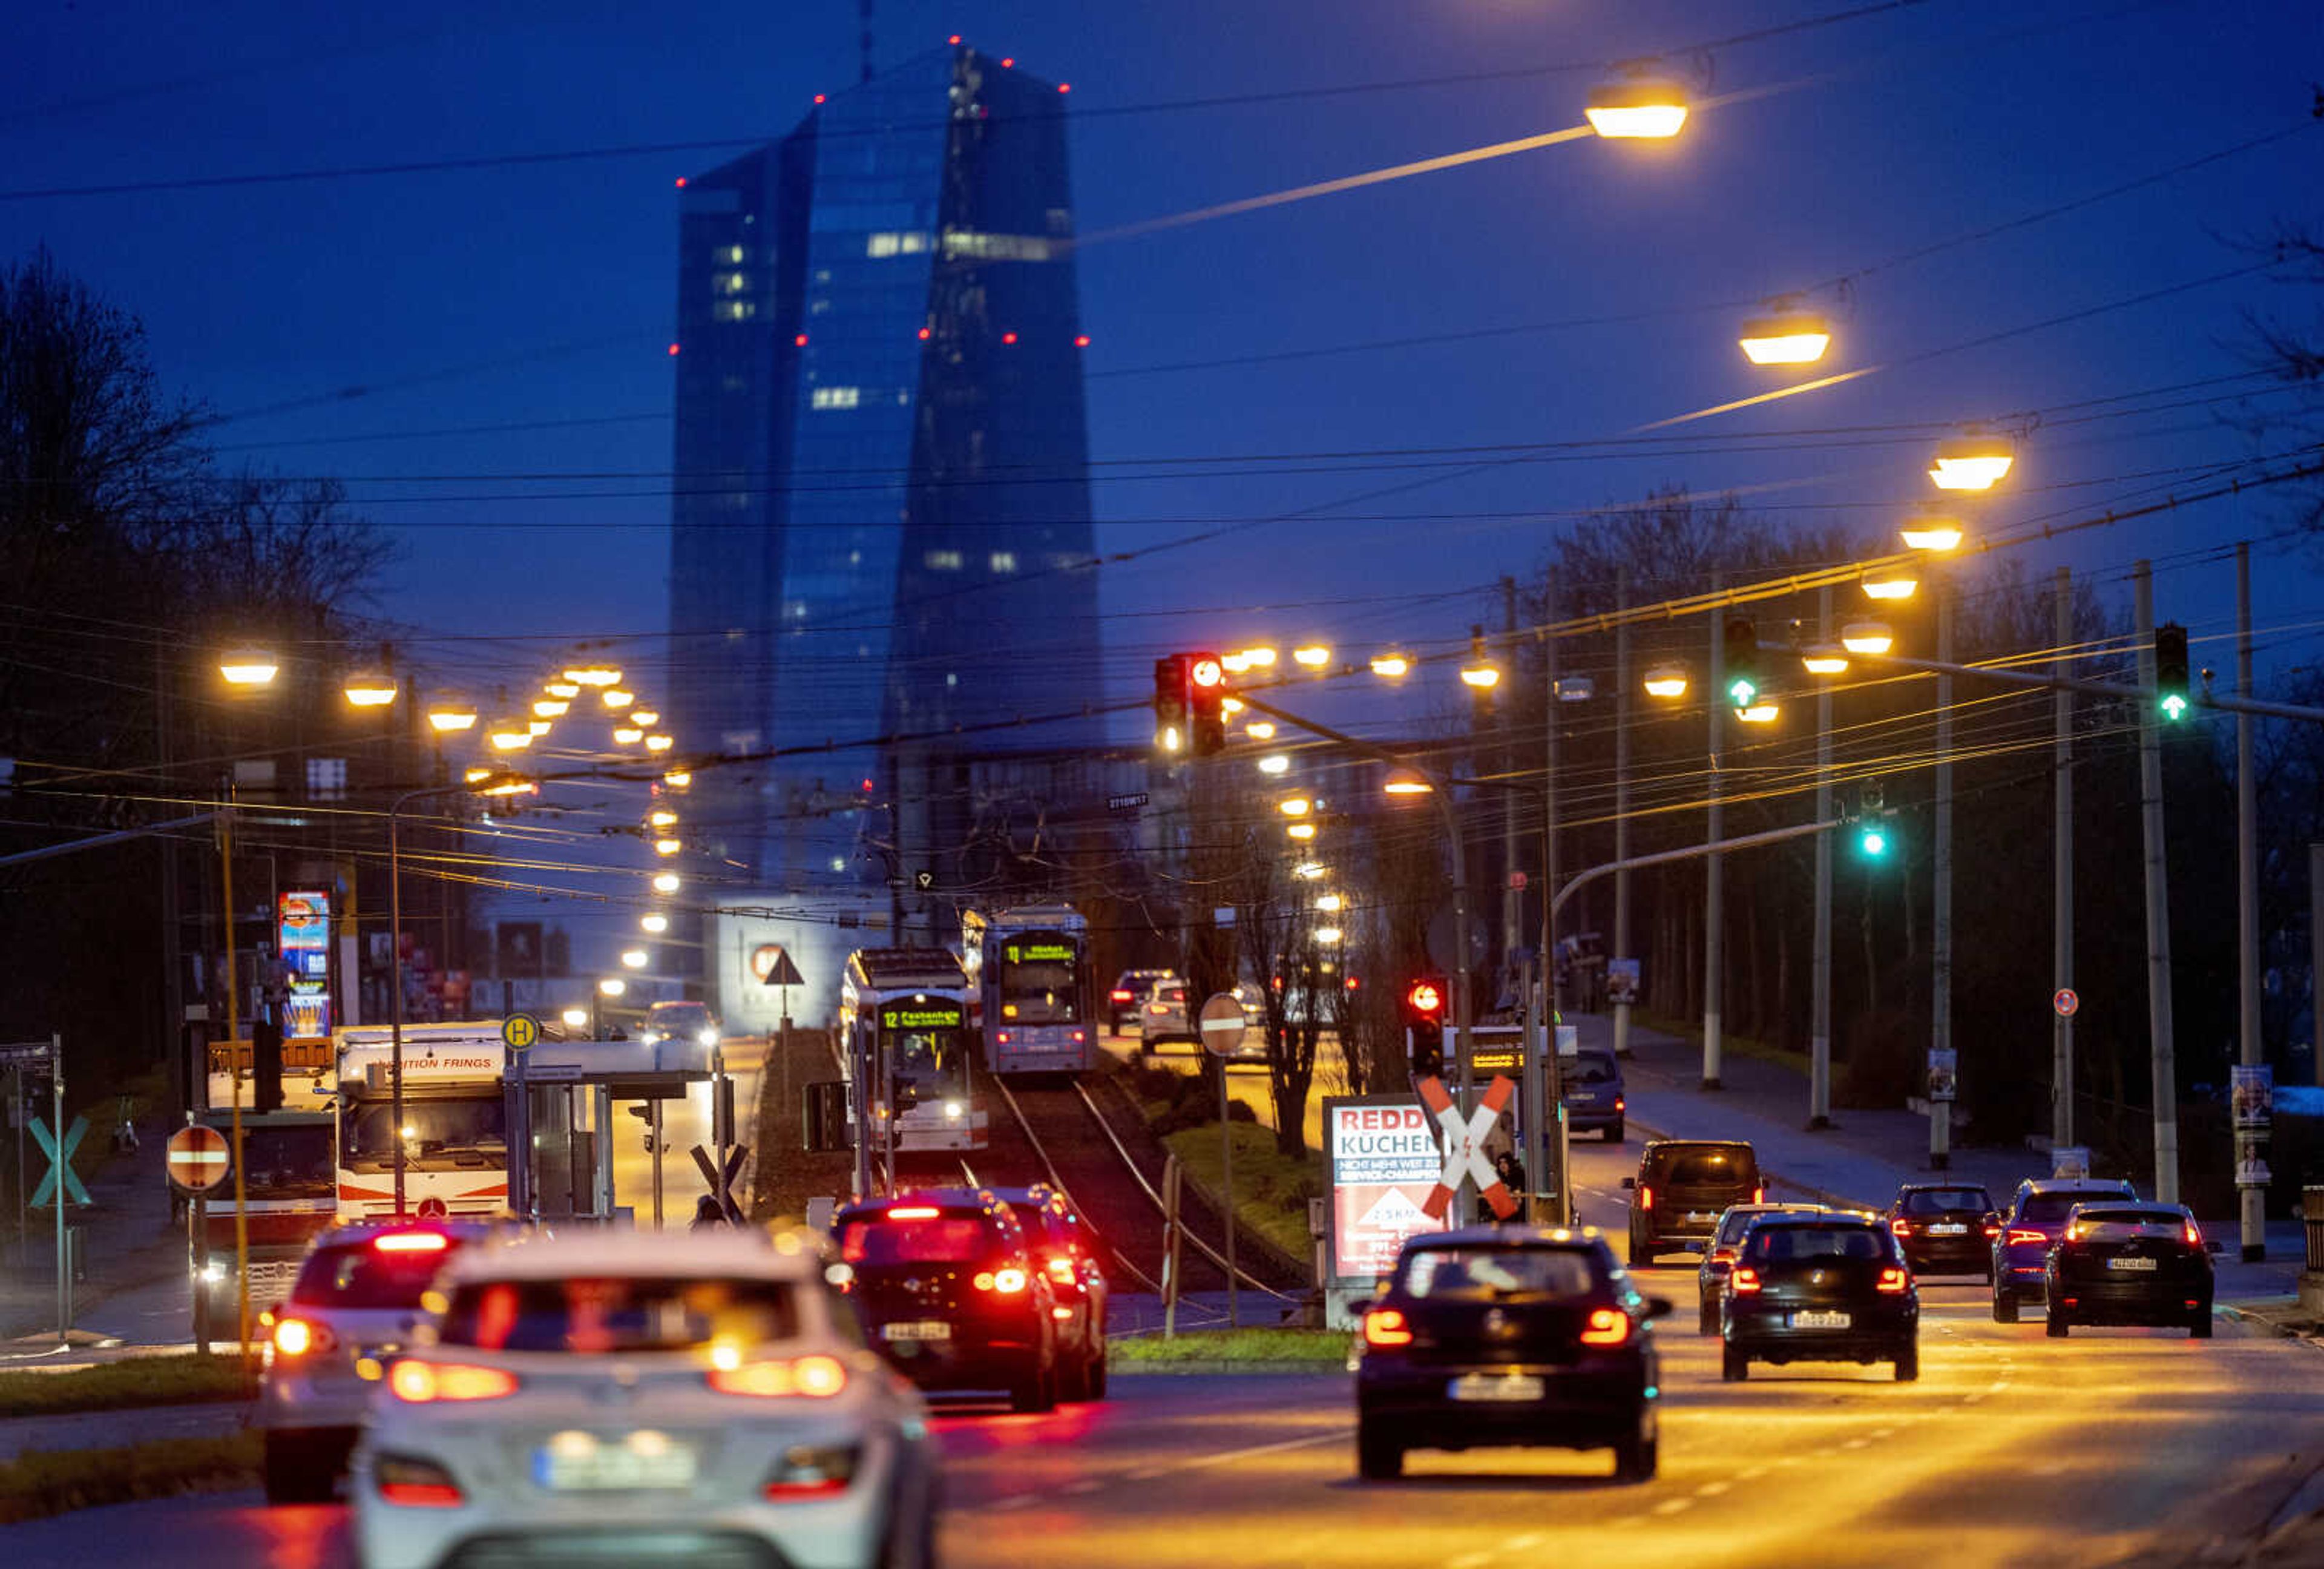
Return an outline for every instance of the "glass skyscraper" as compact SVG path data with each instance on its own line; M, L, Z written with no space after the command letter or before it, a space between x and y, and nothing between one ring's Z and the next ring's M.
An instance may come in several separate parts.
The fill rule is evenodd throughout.
M699 772L694 831L769 888L899 877L899 821L915 813L913 864L941 852L945 823L966 821L967 803L928 798L948 757L1098 743L1098 635L1065 130L1060 90L970 48L953 45L821 102L788 137L684 182L681 204L670 607L671 706L685 748L769 757Z

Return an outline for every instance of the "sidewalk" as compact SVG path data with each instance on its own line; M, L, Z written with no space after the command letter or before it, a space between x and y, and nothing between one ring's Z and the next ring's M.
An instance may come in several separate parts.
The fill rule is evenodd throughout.
M138 1123L139 1148L133 1156L109 1158L87 1181L91 1204L67 1208L66 1226L80 1231L80 1257L84 1277L73 1290L76 1315L113 1293L162 1279L186 1268L182 1229L171 1224L171 1201L164 1174L164 1144L170 1130L154 1115ZM27 1232L20 1249L9 1214L0 1236L0 1341L44 1334L52 1338L56 1330L55 1216L52 1209L27 1210ZM92 1121L87 1140L102 1142L111 1132Z
M1684 1039L1634 1023L1630 1032L1632 1057L1624 1064L1629 1121L1649 1136L1742 1139L1751 1142L1773 1189L1831 1204L1885 1210L1904 1182L1950 1179L1980 1185L2005 1205L2020 1180L2049 1175L2048 1158L2027 1149L1954 1147L1947 1171L1937 1173L1928 1167L1928 1119L1906 1110L1835 1109L1831 1129L1807 1131L1808 1084L1804 1075L1781 1064L1730 1054L1722 1058L1720 1091L1702 1089L1700 1048ZM2286 1219L2268 1223L2265 1261L2246 1264L2235 1255L2236 1217L2203 1217L2208 1232L2228 1240L2230 1251L2217 1257L2217 1295L2221 1302L2292 1297L2305 1247L2301 1224ZM1611 1049L1611 1014L1573 1016L1582 1044Z

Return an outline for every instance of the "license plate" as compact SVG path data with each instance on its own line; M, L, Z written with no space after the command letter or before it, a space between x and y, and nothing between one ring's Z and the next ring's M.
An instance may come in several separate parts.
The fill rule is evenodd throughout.
M1964 1223L1938 1223L1930 1225L1927 1229L1929 1234L1934 1236L1957 1236L1965 1234L1968 1229Z
M1457 1401L1490 1402L1518 1402L1541 1400L1545 1391L1545 1380L1538 1376L1472 1373L1455 1378L1449 1385L1449 1397Z
M1689 1223L1707 1223L1718 1218L1713 1214L1700 1212L1688 1212L1685 1216L1685 1221Z
M1847 1312L1827 1311L1801 1311L1790 1315L1791 1327L1815 1329L1844 1329L1852 1326L1852 1315Z
M694 1447L655 1435L633 1435L624 1441L592 1441L586 1446L567 1439L540 1448L535 1454L535 1478L543 1488L558 1491L666 1491L691 1488L699 1469ZM659 1442L641 1444L639 1439L651 1436Z
M911 1321L892 1323L883 1325L882 1334L886 1340L921 1342L950 1340L953 1327L945 1321Z
M2137 1257L2118 1257L2107 1260L2107 1267L2112 1269L2144 1271L2154 1271L2158 1263L2153 1258Z

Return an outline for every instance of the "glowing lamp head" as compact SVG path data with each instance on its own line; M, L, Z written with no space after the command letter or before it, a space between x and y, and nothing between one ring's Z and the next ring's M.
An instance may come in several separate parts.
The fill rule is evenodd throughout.
M622 678L622 672L619 669L602 664L592 664L566 669L562 673L563 680L580 686L604 688L617 686Z
M1887 654L1895 644L1893 631L1885 623L1877 622L1856 622L1849 623L1842 628L1841 646L1848 653L1868 656L1877 656Z
M1649 696L1664 699L1675 699L1684 697L1689 688L1689 677L1684 667L1674 664L1663 664L1649 669L1645 678L1645 689Z
M545 719L552 719L562 716L569 710L570 703L568 699L552 697L546 697L535 701L530 707L535 717Z
M1314 802L1308 798L1302 796L1293 796L1278 801L1278 808L1285 816L1292 817L1305 817L1314 810Z
M644 731L633 725L616 726L612 733L613 738L616 744L627 746L636 744L644 739Z
M1827 320L1812 313L1789 313L1747 320L1738 342L1750 363L1757 365L1791 365L1813 364L1823 358L1832 338Z
M538 738L549 733L552 726L551 719L534 717L526 722L526 729L529 735Z
M1463 683L1477 690L1488 690L1497 686L1500 678L1500 672L1498 668L1489 664L1464 666L1459 673Z
M1281 775L1286 773L1290 767L1290 760L1286 754L1270 753L1259 759L1257 765L1261 773L1271 775Z
M427 713L428 723L438 734L450 734L468 731L477 724L478 715L475 706L455 698L443 698L431 705Z
M1688 117L1688 100L1684 89L1671 80L1639 77L1604 84L1592 90L1584 112L1591 126L1601 137L1610 139L1665 139L1676 136Z
M683 790L690 787L692 780L691 771L685 770L670 770L663 775L663 783L673 789Z
M1327 646L1310 644L1295 648L1292 651L1293 660L1301 666L1310 669L1320 669L1328 664L1331 657L1331 651Z
M1369 666L1375 675L1390 679L1401 678L1411 670L1411 660L1408 655L1391 651L1372 657Z
M1819 644L1803 651L1802 657L1803 666L1809 674L1829 676L1845 673L1849 662L1841 648L1831 644Z
M1252 739L1263 741L1272 739L1277 734L1277 726L1271 721L1253 721L1245 725L1245 734Z
M1957 521L1945 517L1929 516L1908 519L1900 531L1903 543L1909 549L1936 553L1950 552L1960 547L1965 532Z
M669 924L668 916L657 912L645 914L641 918L640 924L641 929L649 934L660 935L668 930Z
M674 739L667 734L654 734L647 737L645 743L647 751L650 753L659 754L668 752L674 746Z
M1779 717L1780 710L1778 704L1762 702L1737 709L1736 717L1745 724L1763 725L1772 724Z
M579 696L582 688L576 683L559 679L545 683L543 690L551 697L570 700Z
M2014 448L2006 439L1989 438L1972 438L1941 443L1929 475L1939 489L1950 491L1983 491L1990 488L2008 474L2014 463Z
M1286 834L1293 840L1304 843L1313 840L1316 835L1316 827L1312 822L1297 821L1287 825Z
M565 1026L570 1029L585 1028L588 1022L589 1015L586 1008L567 1008L561 1011L560 1018Z
M392 704L397 696L398 687L393 678L382 672L367 671L350 676L344 684L343 690L347 703L357 707L380 707Z
M617 998L626 994L628 982L620 976L608 976L600 979L597 983L597 990L603 996Z
M1262 645L1244 650L1241 656L1250 669L1271 669L1277 661L1277 651L1274 647Z
M618 688L607 688L599 692L600 702L608 709L619 710L628 707L635 699L635 693Z
M1904 601L1912 598L1917 590L1917 579L1905 576L1889 576L1878 577L1868 577L1861 580L1860 586L1867 597L1874 601L1887 602Z
M488 743L494 751L510 752L530 747L533 738L529 724L524 720L506 719L496 723L487 734Z
M228 685L239 688L264 687L272 684L279 671L279 663L275 657L260 649L245 647L229 651L220 660L218 668L222 678Z
M642 969L648 962L649 955L643 948L632 948L623 951L620 955L620 961L623 967L630 969Z
M1434 788L1433 784L1426 777L1411 769L1397 769L1390 771L1382 787L1385 794L1399 797L1411 797L1432 793Z
M651 886L657 893L673 894L679 891L681 880L676 872L661 872L651 879Z

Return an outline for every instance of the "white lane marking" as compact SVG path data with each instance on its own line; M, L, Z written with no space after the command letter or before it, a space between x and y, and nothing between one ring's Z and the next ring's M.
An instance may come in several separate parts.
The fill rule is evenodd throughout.
M1545 1533L1530 1532L1509 1539L1504 1546L1507 1551L1526 1552L1536 1548L1546 1539Z
M1694 1496L1701 1498L1714 1498L1729 1491L1733 1484L1729 1481L1716 1481L1704 1484L1697 1489Z
M1102 1491L1105 1485L1102 1481L1093 1479L1074 1483L1061 1490L1064 1494L1071 1496L1084 1495Z
M1029 1507L1035 1500L1035 1494L1018 1494L990 1502L984 1507L990 1511L1002 1511Z
M2010 1388L2010 1380L1996 1380L1988 1386L1991 1392L1998 1392Z
M1985 1397L1985 1391L1970 1392L1962 1398L1962 1404L1975 1404L1980 1402Z
M1680 1498L1666 1500L1655 1506L1651 1512L1658 1516L1670 1516L1692 1508L1692 1499Z
M1870 1440L1865 1437L1858 1437L1846 1442L1841 1447L1849 1451L1860 1450L1868 1446Z
M1476 1551L1445 1561L1443 1569L1478 1569L1494 1555L1490 1551Z
M1875 1430L1870 1436L1875 1440L1885 1439L1894 1435L1896 1430L1894 1426L1889 1426Z
M1737 1480L1747 1482L1759 1479L1768 1474L1770 1466L1762 1464L1751 1467L1738 1473Z
M1128 1473L1134 1478L1150 1478L1329 1442L1343 1442L1353 1428L1349 1426L1321 1433L1233 1450L1214 1453L1164 1466L1148 1468L1142 1472Z

